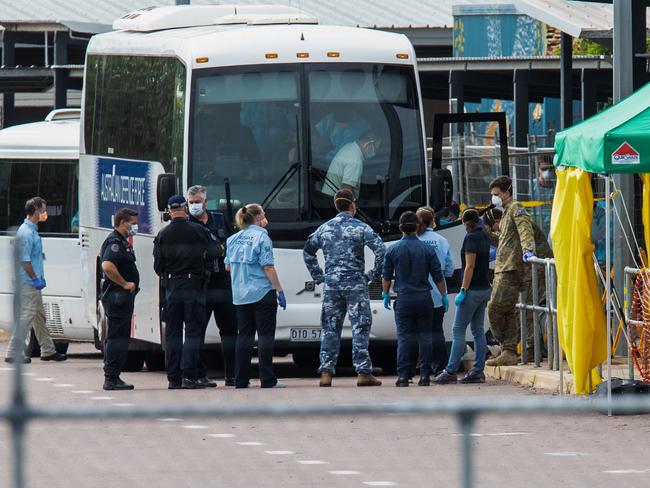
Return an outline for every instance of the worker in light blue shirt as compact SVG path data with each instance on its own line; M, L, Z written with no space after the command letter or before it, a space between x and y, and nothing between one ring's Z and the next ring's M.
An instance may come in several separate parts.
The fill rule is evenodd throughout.
M41 347L41 360L48 361L62 361L68 358L64 355L57 352L52 339L46 326L46 318L41 291L47 286L44 277L44 256L41 238L38 232L37 223L47 221L47 209L45 200L39 197L34 197L26 202L25 207L27 217L17 231L15 242L19 281L16 287L16 292L19 298L20 312L18 323L14 328L4 362L12 363L18 361L25 363L31 362L30 358L24 356L24 346L27 336L32 328Z
M435 227L435 211L430 207L425 206L418 209L416 213L418 218L420 231L418 237L422 241L434 248L441 266L441 272L446 279L450 277L454 274L455 266L454 261L448 241L442 236L434 231ZM433 342L433 362L434 374L441 372L448 362L448 357L443 327L444 315L447 310L441 299L441 294L431 279L432 290L431 292L434 304L434 310L432 320Z
M235 380L235 388L248 388L251 371L251 360L256 331L258 336L259 374L262 388L283 387L274 374L272 365L278 303L286 311L286 299L274 266L272 242L265 228L268 222L263 208L257 204L249 204L239 210L236 215L236 221L240 231L227 239L225 263L226 270L230 271L233 299L237 314L237 326Z

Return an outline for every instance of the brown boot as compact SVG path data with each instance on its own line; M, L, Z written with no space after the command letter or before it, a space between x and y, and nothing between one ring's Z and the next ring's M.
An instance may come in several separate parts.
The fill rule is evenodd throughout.
M513 366L518 364L518 357L514 351L508 350L503 350L500 355L487 361L486 364L488 366Z
M332 374L326 371L321 372L319 387L331 387L332 383Z
M361 387L366 386L379 386L383 383L377 378L369 373L360 373L358 375L357 386Z

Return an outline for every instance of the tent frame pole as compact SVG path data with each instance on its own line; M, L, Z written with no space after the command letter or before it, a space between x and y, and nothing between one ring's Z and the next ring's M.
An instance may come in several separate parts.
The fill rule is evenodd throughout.
M607 332L606 336L607 344L607 371L608 377L607 386L608 416L612 416L612 409L611 405L612 395L612 355L611 332L612 325L611 308L612 304L611 287L611 242L610 231L611 195L611 174L605 174L605 206L606 214L605 218L606 236L606 304L606 314Z

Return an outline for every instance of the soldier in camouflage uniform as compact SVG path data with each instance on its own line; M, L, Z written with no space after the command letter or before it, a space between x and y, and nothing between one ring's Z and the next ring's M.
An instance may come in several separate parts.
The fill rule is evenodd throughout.
M500 233L490 233L491 242L497 246L497 252L492 294L488 306L488 316L493 334L501 342L502 350L500 355L486 362L488 366L516 365L518 361L516 350L520 337L519 312L515 305L519 300L519 293L524 292L526 303L532 303L531 276L531 265L527 264L528 259L539 256L541 258L551 257L552 253L543 233L532 220L523 206L512 198L512 180L506 176L500 176L491 182L489 189L492 195L492 203L497 207L503 207L504 211L500 224ZM533 322L532 313L528 312L526 316L527 336L527 348L532 354L533 346ZM538 283L544 284L543 269L538 266ZM544 296L543 285L540 289L540 297Z
M303 251L303 258L312 278L318 284L325 282L321 319L322 333L319 371L321 375L320 386L330 386L339 354L342 326L347 311L352 326L352 354L353 364L358 375L357 386L379 386L382 382L371 374L372 365L368 350L369 336L372 320L368 292L368 282L380 277L385 251L381 238L366 224L354 218L356 208L351 190L344 189L337 192L333 199L338 215L322 225L308 238ZM365 272L364 249L367 245L375 255L375 262L372 271ZM323 252L325 259L325 273L319 266L316 254L320 248Z

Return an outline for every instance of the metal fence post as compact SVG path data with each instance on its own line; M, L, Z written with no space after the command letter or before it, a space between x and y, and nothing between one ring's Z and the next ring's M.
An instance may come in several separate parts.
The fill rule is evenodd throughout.
M632 300L632 291L633 287L632 278L632 273L631 268L625 267L625 275L624 294L625 298L624 309L624 318L628 341L627 356L628 374L628 378L632 380L634 379L634 365L632 356L631 329L630 319Z
M14 380L11 406L12 414L8 420L11 426L13 455L13 470L14 488L24 488L25 484L24 471L24 439L26 416L26 409L22 370L23 366L22 360L23 356L23 352L21 349L14 351ZM21 319L21 301L22 297L20 292L21 286L19 270L20 264L18 258L17 244L14 238L14 247L15 249L13 258L14 278L14 298L13 302L14 324L15 329L14 334L17 338L23 337L23 330L26 326ZM19 347L24 347L22 343Z
M534 350L534 367L540 367L541 359L542 353L541 355L540 332L540 328L538 318L538 312L534 307L532 311L533 316ZM539 306L538 274L539 267L538 263L532 263L532 292L533 306L535 307Z
M461 474L462 484L463 488L471 488L473 485L473 455L471 434L475 418L475 413L473 412L463 411L459 413L459 418L461 433L461 454L463 458L461 465L462 472Z
M526 320L526 310L525 306L526 302L526 297L524 293L520 291L519 298L520 305L519 309L520 329L521 358L521 364L524 365L526 364L527 349L526 344L527 335Z
M555 344L554 336L555 332L554 327L553 310L551 284L552 284L551 280L550 261L547 261L545 265L546 301L546 307L548 312L547 331L547 366L549 370L553 370L554 354L554 342Z

